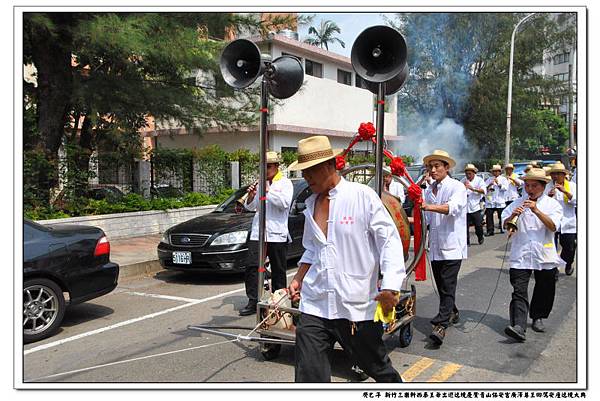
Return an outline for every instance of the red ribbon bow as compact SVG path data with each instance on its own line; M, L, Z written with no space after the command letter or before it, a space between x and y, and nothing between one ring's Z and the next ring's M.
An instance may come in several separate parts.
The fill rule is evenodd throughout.
M389 166L391 170L392 174L396 175L397 176L404 176L405 174L405 166L401 157L393 157L391 161Z
M341 155L337 155L339 156L336 156L336 170L341 170L345 168L346 162L345 157Z
M374 137L376 131L374 126L371 122L363 123L365 122L361 123L358 129L358 133L362 141L363 140L369 140L373 137Z

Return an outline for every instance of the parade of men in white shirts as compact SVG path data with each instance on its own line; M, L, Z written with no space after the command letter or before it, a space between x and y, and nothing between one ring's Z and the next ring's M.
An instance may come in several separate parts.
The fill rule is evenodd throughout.
M550 179L542 169L533 168L522 178L525 182L525 194L506 208L502 214L503 225L509 230L512 241L509 259L510 263L509 276L513 291L509 311L510 323L505 329L506 334L520 342L526 341L527 315L532 319L532 329L537 332L545 332L543 320L549 316L553 306L556 284L555 277L558 266L565 263L559 258L554 241L554 234L559 228L563 215L561 205L554 199L544 194L545 187ZM534 275L535 283L531 302L528 297L528 286L532 272ZM514 232L512 227L517 227Z
M474 165L469 163L464 167L465 176L461 181L464 185L467 191L467 245L470 245L470 241L469 228L470 224L474 225L475 230L479 245L484 244L484 238L482 222L483 218L481 208L481 199L486 193L486 186L484 180L476 174L478 170Z
M487 191L485 200L486 214L486 236L494 236L494 213L496 213L498 217L498 222L501 234L503 231L501 224L501 214L506 205L506 194L509 188L509 183L505 176L500 175L502 170L501 166L496 164L492 166L491 172L493 176L486 180L486 191Z
M267 168L266 173L267 184L266 197L266 212L265 216L266 224L266 253L268 257L271 271L271 286L273 291L287 287L286 271L287 265L287 251L290 240L288 228L288 217L293 195L293 183L279 171L280 157L276 152L269 151L266 155ZM259 216L256 212L253 219L249 244L248 263L245 273L245 285L248 304L238 312L242 317L256 313L258 298L258 254ZM248 195L244 207L250 211L256 211L258 206L257 182L248 188Z
M563 210L563 217L560 223L560 228L556 233L556 239L555 244L560 243L561 249L561 258L566 262L565 271L565 275L570 275L574 272L573 263L576 251L576 240L577 234L576 225L576 207L577 203L576 188L576 184L566 179L568 171L562 163L559 162L551 166L549 172L553 182L547 186L546 194L558 201Z
M425 156L423 162L428 168L433 181L431 185L426 189L422 206L429 229L429 257L439 296L439 312L431 321L433 328L429 337L437 347L443 343L448 325L457 323L459 319L459 311L456 305L456 290L459 270L463 259L467 259L467 245L466 241L467 227L466 219L467 207L467 191L464 184L452 178L448 174L450 169L456 165L455 161L444 150L435 150L432 154Z

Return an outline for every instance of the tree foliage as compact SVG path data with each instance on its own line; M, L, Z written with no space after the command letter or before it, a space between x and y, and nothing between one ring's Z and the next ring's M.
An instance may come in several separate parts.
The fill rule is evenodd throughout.
M25 146L43 155L51 166L50 172L58 170L57 153L61 143L80 171L87 171L90 156L94 150L105 148L118 151L127 159L140 156L143 150L139 131L152 123L153 119L167 127L182 126L197 133L216 127L228 128L235 125L255 123L257 102L256 91L223 91L219 84L218 56L224 44L223 38L228 27L239 25L252 25L255 21L224 13L25 13L24 18L24 65L32 64L36 71L36 87L26 83L25 107L28 111L30 124L25 127ZM57 174L39 178L37 184L43 193L56 184ZM87 176L71 182L77 187L85 184Z
M310 26L308 30L308 34L312 36L305 39L305 43L323 48L323 47L328 50L328 44L333 43L338 43L343 48L345 48L345 44L340 38L336 37L336 34L340 34L341 30L338 25L334 22L330 20L321 20L319 27Z
M399 15L396 19L389 22L405 35L409 51L410 76L399 96L399 120L401 131L415 130L432 120L440 121L449 117L465 128L465 135L473 148L477 149L485 157L497 157L503 153L506 122L506 105L511 34L517 22L527 14L519 13L409 13ZM556 16L549 13L540 13L523 25L516 37L513 77L512 117L513 150L518 143L523 143L538 120L538 110L549 100L566 93L565 85L552 79L542 76L537 68L548 55L574 44L574 30L558 23ZM553 131L555 139L561 138L560 132Z

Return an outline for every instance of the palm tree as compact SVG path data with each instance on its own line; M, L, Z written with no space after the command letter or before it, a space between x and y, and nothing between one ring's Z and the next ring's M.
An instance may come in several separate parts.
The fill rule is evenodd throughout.
M309 27L308 34L314 36L305 39L305 43L307 43L316 46L325 47L328 51L328 43L332 43L336 42L340 44L345 49L345 44L340 38L334 37L335 33L341 34L341 30L336 23L330 20L325 21L321 20L319 30L313 26Z

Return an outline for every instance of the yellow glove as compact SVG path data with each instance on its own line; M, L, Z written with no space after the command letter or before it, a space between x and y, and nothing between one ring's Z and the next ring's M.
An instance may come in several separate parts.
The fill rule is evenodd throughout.
M394 321L395 317L395 307L391 308L393 309L387 314L384 314L382 306L380 302L378 302L374 318L375 323L376 322L380 321L384 323L388 324Z

